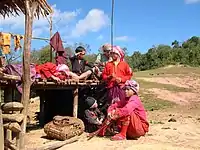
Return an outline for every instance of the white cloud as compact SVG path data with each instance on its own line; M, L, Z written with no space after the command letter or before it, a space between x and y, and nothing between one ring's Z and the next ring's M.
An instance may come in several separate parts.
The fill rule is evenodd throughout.
M106 15L104 11L97 9L91 9L83 19L79 20L78 21L77 16L80 14L81 10L79 9L72 11L62 11L56 7L56 5L51 6L53 7L54 11L52 21L53 19L53 34L57 31L59 31L61 35L62 40L67 42L68 44L68 41L74 41L73 37L78 37L82 35L85 35L90 32L97 32L101 30L103 28L109 25L109 18L107 14ZM19 34L24 34L25 23L24 22L25 18L23 14L20 14L20 16L16 16L8 18L9 17L3 18L0 15L0 31L5 32L9 32ZM33 24L33 37L49 38L50 34L49 27L49 23L47 18L45 17L40 17L40 19L35 18ZM103 35L99 35L98 39L100 40L103 39Z
M84 35L89 32L97 32L103 28L109 25L109 18L107 14L105 14L105 12L101 10L97 9L94 9L90 10L84 19L78 21L78 22L75 27L72 31L71 35L74 37L81 37L79 36Z
M117 38L116 36L114 40L117 41L125 41L123 42L128 41L132 40L133 39L127 36L118 36Z
M102 40L103 39L103 35L99 35L97 38L97 40Z
M22 14L19 15L21 16L17 16L7 17L4 19L1 15L0 18L0 28L6 29L10 28L9 29L13 31L13 30L20 29L24 29L24 15Z
M200 2L200 0L184 0L186 4L191 4Z
M56 8L56 5L53 5L54 13L52 17L53 23L53 31L62 30L62 29L66 30L66 28L73 19L80 13L80 9L78 9L74 11L62 11ZM4 32L10 32L23 34L24 32L24 25L25 27L24 19L24 15L22 14L19 15L21 16L11 17L6 17L5 19L2 17L0 17L0 29L3 29ZM40 36L45 37L43 36L49 37L49 23L47 19L48 18L42 17L38 20L37 18L34 19L33 26L33 36Z

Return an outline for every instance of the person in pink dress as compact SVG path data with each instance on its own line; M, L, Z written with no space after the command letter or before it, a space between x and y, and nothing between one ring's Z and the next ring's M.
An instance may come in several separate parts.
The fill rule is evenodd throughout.
M132 80L126 80L124 88L126 97L125 101L123 100L118 101L111 105L108 109L108 117L113 120L117 122L117 126L119 130L119 133L118 133L112 137L111 136L111 140L124 140L127 138L133 138L133 139L141 137L139 136L144 136L149 129L149 124L147 120L146 113L146 112L142 103L138 95L139 89L139 85L136 81Z

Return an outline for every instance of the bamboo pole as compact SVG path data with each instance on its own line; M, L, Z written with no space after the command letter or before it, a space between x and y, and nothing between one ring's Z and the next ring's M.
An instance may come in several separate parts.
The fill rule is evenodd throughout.
M25 150L25 135L26 131L27 115L29 101L30 93L30 87L31 83L30 78L30 59L31 41L32 34L33 16L34 11L35 13L36 3L34 6L32 3L31 5L29 0L26 0L25 3L26 7L25 18L25 33L24 42L23 61L23 74L22 78L23 86L22 93L22 97L21 101L24 107L24 108L22 111L24 118L22 122L21 129L22 127L22 132L20 132L20 142L19 149L21 150Z

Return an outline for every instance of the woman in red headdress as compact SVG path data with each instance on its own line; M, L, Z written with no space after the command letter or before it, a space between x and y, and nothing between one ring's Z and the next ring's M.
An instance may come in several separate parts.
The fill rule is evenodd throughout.
M123 50L118 46L113 46L111 51L110 56L112 57L112 61L107 63L102 73L102 79L106 81L109 94L108 103L109 105L120 99L120 100L125 99L125 94L122 88L127 80L130 80L132 76L132 71L130 67L127 62L124 61L124 57L125 55Z

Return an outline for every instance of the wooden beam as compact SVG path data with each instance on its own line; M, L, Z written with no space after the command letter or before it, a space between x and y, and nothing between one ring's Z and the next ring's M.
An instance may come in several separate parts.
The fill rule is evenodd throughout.
M8 122L18 122L19 123L23 121L24 117L24 115L22 114L2 114L3 118L3 121Z
M4 150L4 132L3 125L2 112L2 111L0 107L0 150Z
M80 138L80 136L77 136L73 137L64 141L57 141L53 143L49 143L37 148L29 148L26 150L54 150L60 148L65 145L70 144L79 140Z
M23 86L22 93L22 97L21 101L24 107L24 108L22 111L24 118L21 125L22 131L20 134L19 139L20 137L20 142L19 149L21 150L25 150L25 138L27 119L27 114L29 101L30 95L30 88L31 84L30 75L30 60L31 42L32 32L33 18L35 11L36 8L38 4L36 3L29 4L32 3L28 0L26 0L25 3L26 7L25 14L25 31L24 42L23 61L23 73L22 78Z
M78 85L74 90L73 97L74 95L73 106L73 117L76 117L77 119L78 115Z
M11 150L19 150L10 140L6 139L5 140L5 147L9 148Z
M10 80L14 80L21 81L21 77L19 76L12 75L6 74L0 71L0 77L1 79Z
M39 82L37 83L36 83L32 86L37 85L52 85L63 86L67 86L74 85L78 86L91 85L97 85L100 83L97 82L93 82L95 83L91 82L81 83L77 82L76 84L76 82L66 83L68 82L59 84L58 83L52 82Z

